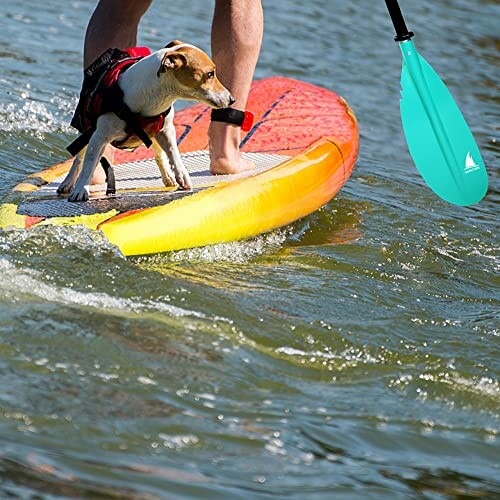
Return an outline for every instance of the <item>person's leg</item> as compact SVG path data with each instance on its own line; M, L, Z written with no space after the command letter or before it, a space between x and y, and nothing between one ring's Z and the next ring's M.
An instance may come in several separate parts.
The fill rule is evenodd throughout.
M260 51L263 34L263 13L261 0L216 0L212 29L212 54L220 81L228 88L235 99L234 108L241 110L245 110L247 98ZM215 174L234 173L247 169L253 168L253 164L242 157L239 151L240 135L240 128L234 125L218 122L212 122L209 129L209 142L211 161L211 172Z
M89 22L86 33L84 51L84 68L90 64L109 48L125 49L136 45L138 26L141 18L151 4L153 0L100 0Z
M150 6L152 0L100 0L89 22L86 32L84 50L84 68L88 66L109 48L125 49L136 45L138 26L142 16ZM92 184L100 184L105 182L105 175L100 163L94 173ZM105 155L112 165L114 158L114 149L110 146L105 149Z

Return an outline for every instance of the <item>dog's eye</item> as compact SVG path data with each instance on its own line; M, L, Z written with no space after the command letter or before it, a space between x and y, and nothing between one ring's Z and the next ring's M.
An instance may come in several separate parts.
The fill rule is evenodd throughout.
M208 72L206 75L207 79L209 80L214 78L215 76L215 71L211 70L213 71Z

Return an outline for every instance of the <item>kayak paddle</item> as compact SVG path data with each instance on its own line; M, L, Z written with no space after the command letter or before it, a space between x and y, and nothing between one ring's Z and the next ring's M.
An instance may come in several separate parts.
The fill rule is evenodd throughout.
M438 196L451 203L464 206L479 202L487 192L488 180L485 167L479 149L463 116L448 89L427 61L419 55L411 39L415 34L408 30L397 0L385 0L396 31L395 41L399 42L403 58L401 81L402 93L400 108L403 127L410 153L418 170L428 185Z

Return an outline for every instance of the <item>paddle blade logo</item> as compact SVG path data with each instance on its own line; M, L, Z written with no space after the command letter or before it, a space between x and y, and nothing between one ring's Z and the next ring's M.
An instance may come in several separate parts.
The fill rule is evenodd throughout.
M465 161L465 168L464 170L465 174L468 174L479 169L481 167L475 163L470 152L468 152Z

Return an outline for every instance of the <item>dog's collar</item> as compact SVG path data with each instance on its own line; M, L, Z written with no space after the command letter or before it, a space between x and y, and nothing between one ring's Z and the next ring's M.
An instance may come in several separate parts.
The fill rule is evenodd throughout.
M249 111L243 111L232 108L223 108L219 109L213 109L211 113L211 120L215 121L228 123L240 126L242 131L246 132L250 131L253 125L254 118L254 114Z

